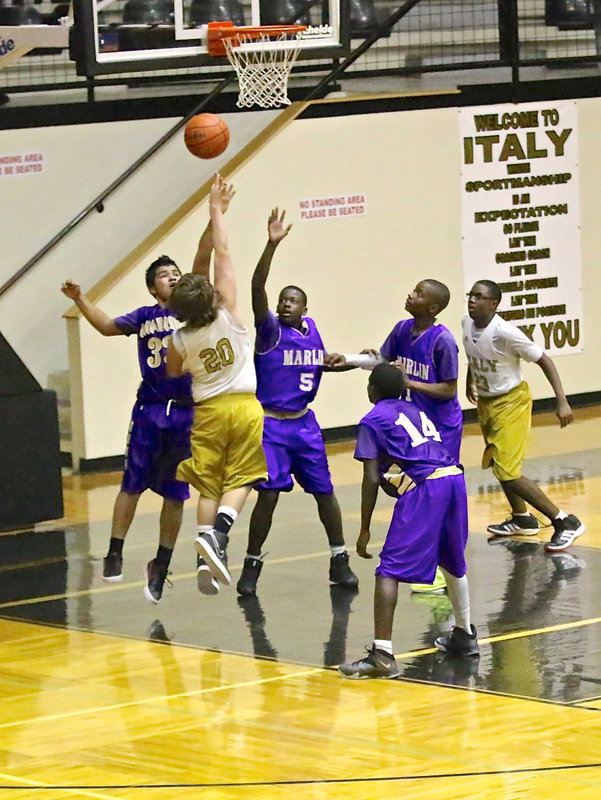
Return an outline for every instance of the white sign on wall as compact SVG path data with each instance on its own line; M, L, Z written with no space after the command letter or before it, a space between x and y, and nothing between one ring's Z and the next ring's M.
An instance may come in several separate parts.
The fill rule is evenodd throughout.
M577 107L574 101L464 108L459 111L462 167L462 227L464 283L467 292L478 279L488 279L499 283L504 293L499 314L519 327L550 354L580 352L583 348L582 312L582 285L578 162Z
M303 199L299 201L299 220L304 221L310 221L322 219L332 219L351 218L366 215L366 199L364 193L348 194L343 194L324 197Z
M36 152L30 152L26 153L0 154L0 176L19 176L40 173L44 170L44 157L42 153Z

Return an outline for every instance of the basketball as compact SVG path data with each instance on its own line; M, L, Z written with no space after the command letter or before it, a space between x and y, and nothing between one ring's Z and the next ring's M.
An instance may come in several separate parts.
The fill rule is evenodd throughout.
M195 156L202 159L211 159L223 153L228 145L230 136L229 129L225 121L215 114L207 113L202 113L191 118L185 126L184 139L187 149Z

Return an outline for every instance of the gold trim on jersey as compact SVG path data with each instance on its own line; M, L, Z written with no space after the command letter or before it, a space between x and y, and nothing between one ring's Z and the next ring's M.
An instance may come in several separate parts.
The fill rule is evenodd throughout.
M282 420L293 419L297 419L302 417L308 412L308 408L295 412L292 411L288 412L280 411L264 408L264 416Z

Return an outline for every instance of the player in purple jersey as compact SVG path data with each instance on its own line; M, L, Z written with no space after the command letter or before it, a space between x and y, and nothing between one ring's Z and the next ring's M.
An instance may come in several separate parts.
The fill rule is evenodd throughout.
M252 303L256 328L255 365L257 380L257 397L264 410L263 447L268 465L268 479L257 487L258 495L250 520L248 548L241 576L237 584L237 593L242 596L254 595L263 563L261 551L271 527L273 514L281 493L291 491L294 477L303 489L315 497L320 519L326 531L331 551L329 578L331 582L353 590L357 588L358 580L350 568L348 555L344 541L340 509L333 488L322 433L314 414L307 406L315 399L324 368L324 346L314 321L306 315L307 298L303 290L293 285L281 289L275 314L270 311L265 287L274 253L281 241L287 236L291 226L284 226L285 211L280 215L276 207L268 218L268 241L252 277Z
M458 362L458 346L452 334L447 328L436 321L436 317L448 304L450 297L448 288L437 280L429 279L418 283L406 299L405 308L413 317L397 323L381 347L380 353L388 362L399 361L407 374L408 390L405 399L412 401L433 420L441 434L444 445L459 464L462 429L462 412L457 396Z
M361 527L357 542L357 553L364 558L372 558L367 549L370 538L370 526L380 484L391 495L394 491L398 497L376 572L374 603L375 637L367 656L359 661L340 665L339 671L348 678L395 678L400 676L392 646L392 630L399 582L431 582L438 564L443 569L455 618L455 626L451 632L436 639L435 644L438 649L453 655L478 656L479 650L475 626L471 625L469 595L464 552L467 540L467 494L462 470L443 445L441 435L431 419L413 403L399 398L409 385L403 370L390 364L380 364L375 367L369 378L368 395L374 407L359 423L355 458L364 463L361 496Z
M363 351L375 359L398 363L404 368L407 376L407 387L405 399L412 402L432 419L440 433L445 446L459 464L462 432L462 412L457 396L458 362L458 347L451 332L436 320L437 315L447 307L450 297L449 291L446 285L434 279L427 279L419 282L406 298L405 307L412 318L399 321L392 330L378 352L371 350ZM429 585L413 584L410 589L419 592L443 592L445 585L442 573L438 569L433 583ZM334 365L358 363L356 356L339 356L332 361Z
M160 256L146 270L146 285L157 304L139 308L126 315L112 319L85 296L78 285L69 280L62 285L62 292L73 301L90 324L104 336L137 335L139 365L142 379L132 413L126 449L125 468L121 488L114 505L109 548L103 564L103 580L111 582L122 581L123 543L132 522L141 493L149 488L164 498L160 518L159 545L156 556L146 565L144 594L154 604L160 601L174 546L180 529L184 502L189 496L188 484L174 478L178 463L189 456L189 435L193 413L189 376L169 378L165 366L166 350L171 334L180 325L166 306L172 290L182 275L178 267L168 256ZM208 271L212 249L212 232L210 224L201 235L192 271L203 273ZM222 207L226 210L233 195L232 187L226 186L222 194Z

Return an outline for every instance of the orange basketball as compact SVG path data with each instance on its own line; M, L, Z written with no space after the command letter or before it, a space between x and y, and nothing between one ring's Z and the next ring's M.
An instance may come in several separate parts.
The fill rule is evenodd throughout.
M211 159L223 153L228 145L230 136L229 129L225 121L215 114L207 113L202 113L191 118L185 126L184 140L187 148L194 156L204 159Z

